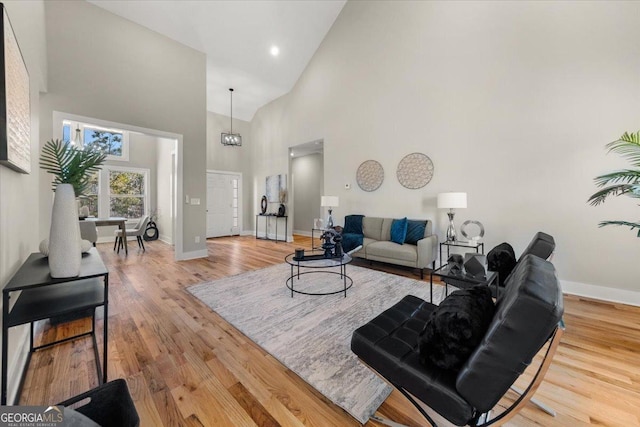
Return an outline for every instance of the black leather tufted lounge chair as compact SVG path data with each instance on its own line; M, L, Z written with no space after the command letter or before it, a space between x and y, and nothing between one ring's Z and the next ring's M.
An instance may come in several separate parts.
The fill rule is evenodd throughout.
M504 423L517 413L531 398L545 375L562 334L563 295L552 264L532 254L523 257L508 278L507 285L496 306L496 313L481 343L458 372L447 371L420 363L417 340L427 319L436 306L410 295L354 332L350 348L365 363L405 395L431 424L436 425L416 400L420 401L455 425L481 426ZM545 357L527 390L506 410L487 421L489 413L549 340Z

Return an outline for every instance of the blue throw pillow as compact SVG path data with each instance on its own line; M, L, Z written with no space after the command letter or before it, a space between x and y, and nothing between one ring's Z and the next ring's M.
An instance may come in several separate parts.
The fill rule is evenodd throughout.
M358 234L363 235L363 229L362 224L364 215L345 215L345 221L343 230L343 234L347 233L352 234Z
M407 232L407 219L406 217L402 219L394 219L392 223L391 230L391 241L400 245L404 244L405 239Z
M426 221L414 220L407 220L407 231L405 239L405 243L416 245L418 241L424 238L425 231L426 227Z

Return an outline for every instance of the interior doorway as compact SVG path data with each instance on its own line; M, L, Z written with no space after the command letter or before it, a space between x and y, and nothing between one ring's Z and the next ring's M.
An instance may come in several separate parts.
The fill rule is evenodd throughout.
M314 221L321 213L320 202L324 187L324 152L322 139L290 147L290 168L292 195L290 203L291 208L289 215L292 219L292 229L294 234L310 236Z
M242 174L236 172L214 171L207 171L207 204L206 208L207 220L206 238L236 235L240 235L240 224L242 223L241 204L242 196L241 192L242 186Z

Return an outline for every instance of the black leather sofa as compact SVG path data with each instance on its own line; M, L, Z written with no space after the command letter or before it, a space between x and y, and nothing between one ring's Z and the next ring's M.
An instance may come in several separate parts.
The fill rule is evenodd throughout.
M555 337L549 348L557 346L563 309L563 295L552 264L532 254L523 257L509 277L505 290L497 304L494 317L481 343L458 372L446 371L434 366L420 364L418 337L431 313L435 310L436 306L409 294L399 302L354 332L351 343L351 349L361 360L405 394L409 399L416 398L456 425L478 425L481 417L493 408L548 340Z

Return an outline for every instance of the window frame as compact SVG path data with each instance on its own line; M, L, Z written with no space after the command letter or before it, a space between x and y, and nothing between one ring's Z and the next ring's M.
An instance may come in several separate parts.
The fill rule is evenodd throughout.
M106 218L111 217L110 213L111 206L110 204L111 194L109 182L110 182L110 172L124 172L139 173L143 175L144 181L145 194L143 196L144 209L143 216L148 216L150 211L150 169L146 168L128 167L116 165L103 165L99 173L98 188L99 186L98 205L98 209L99 217ZM127 218L127 221L135 221L141 218ZM132 197L139 197L138 194Z
M64 120L62 124L62 135L64 135L64 126L69 125L70 129L69 135L71 142L75 136L76 129L80 128L83 148L85 143L84 138L85 129L110 132L113 133L118 133L122 135L122 156L117 156L108 154L106 158L107 161L114 161L129 162L129 132L124 130L111 128L90 124L70 121L71 120Z

